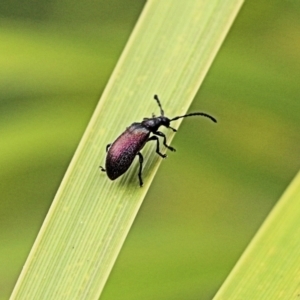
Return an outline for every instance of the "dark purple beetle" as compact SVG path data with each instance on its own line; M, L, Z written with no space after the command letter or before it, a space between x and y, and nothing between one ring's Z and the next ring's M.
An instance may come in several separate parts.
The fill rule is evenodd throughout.
M157 95L153 97L157 102L160 109L161 116L157 117L153 116L152 118L144 118L141 123L136 122L130 125L113 143L106 146L106 150L107 154L106 159L105 169L100 166L102 172L106 172L108 177L112 180L114 180L126 172L132 163L136 155L138 155L140 166L138 175L140 186L143 186L142 176L143 162L143 157L140 151L148 141L157 141L156 153L165 159L166 155L161 153L159 147L159 140L157 136L163 137L163 145L171 151L177 151L172 147L167 145L165 134L159 131L158 130L161 125L171 129L175 132L178 131L170 126L170 122L174 121L181 118L200 115L208 118L215 122L217 122L215 118L207 114L199 112L187 114L182 116L178 116L171 119L165 117L160 101ZM150 138L150 133L154 134Z

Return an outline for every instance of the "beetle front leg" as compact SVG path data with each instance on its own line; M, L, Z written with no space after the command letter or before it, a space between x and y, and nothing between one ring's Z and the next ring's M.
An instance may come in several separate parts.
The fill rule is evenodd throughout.
M162 157L163 158L167 157L167 155L161 153L159 147L159 140L157 136L150 136L152 137L148 138L147 142L149 141L156 140L157 142L157 144L156 153Z
M138 176L140 184L140 187L144 186L143 185L142 175L143 163L143 157L141 153L139 152L136 154L139 156L139 160L140 166Z
M152 133L161 137L163 137L163 145L170 150L174 152L176 151L176 149L168 145L167 145L166 141L166 137L165 134L159 131Z

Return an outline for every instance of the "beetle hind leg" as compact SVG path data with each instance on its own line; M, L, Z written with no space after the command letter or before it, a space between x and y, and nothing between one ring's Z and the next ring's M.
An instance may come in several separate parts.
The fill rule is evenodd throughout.
M106 172L106 169L101 166L99 167L102 172ZM108 152L109 147L112 145L111 143L107 145L106 148L106 152Z
M138 176L140 184L140 187L144 186L143 185L142 174L143 164L143 160L144 160L142 155L139 151L137 154L139 157L139 162L140 164Z

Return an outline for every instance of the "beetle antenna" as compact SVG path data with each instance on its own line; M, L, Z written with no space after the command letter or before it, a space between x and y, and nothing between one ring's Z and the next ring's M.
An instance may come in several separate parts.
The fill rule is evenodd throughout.
M154 95L154 99L157 101L158 105L160 108L161 117L162 116L164 116L164 110L163 110L159 99L157 95Z
M181 118L192 116L197 116L197 115L206 117L210 119L214 122L217 123L217 120L213 117L205 113L204 113L198 112L200 113L192 113L181 116L178 116L171 119L170 122L173 121L177 120Z

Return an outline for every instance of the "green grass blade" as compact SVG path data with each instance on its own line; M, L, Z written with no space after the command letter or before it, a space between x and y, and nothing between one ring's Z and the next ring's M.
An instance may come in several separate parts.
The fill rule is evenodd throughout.
M152 98L156 92L160 97L168 117L185 114L235 17L243 1L234 0L173 1L169 0L148 2L112 76L104 92L100 102L75 154L21 274L13 293L11 299L96 299L101 292L132 223L161 161L154 151L156 145L149 145L143 152L145 158L144 179L144 188L138 186L136 161L126 174L115 182L109 181L104 173L99 172L99 165L104 163L105 155L105 146L109 143L134 121L138 121L154 112L158 114L157 104ZM172 132L167 134L169 143L173 135ZM178 128L180 121L175 121L173 126ZM209 127L215 125L203 119Z
M296 299L300 295L299 282L299 275L300 257L299 253L300 245L300 172L298 174L268 217L223 285L213 300L230 299Z

